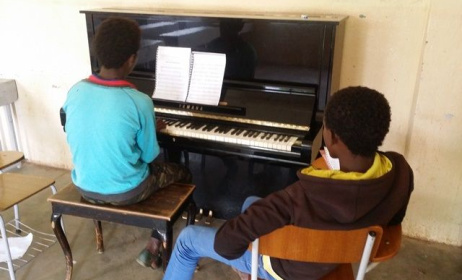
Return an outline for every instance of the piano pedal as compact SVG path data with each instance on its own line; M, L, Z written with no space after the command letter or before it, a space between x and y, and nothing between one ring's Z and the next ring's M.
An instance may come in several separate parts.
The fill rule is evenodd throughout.
M213 219L213 214L212 210L209 210L208 216L206 217L205 222L206 225L210 225L212 223Z
M188 212L186 211L185 210L182 214L182 216L181 216L183 220L186 220L188 216Z
M200 212L196 214L195 217L195 222L198 222L202 219L203 215L203 210L202 208L198 211Z

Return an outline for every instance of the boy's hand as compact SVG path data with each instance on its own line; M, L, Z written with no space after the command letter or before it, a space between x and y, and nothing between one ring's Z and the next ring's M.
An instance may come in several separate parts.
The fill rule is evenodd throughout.
M165 122L161 119L156 119L156 131L160 131L166 128L166 126Z

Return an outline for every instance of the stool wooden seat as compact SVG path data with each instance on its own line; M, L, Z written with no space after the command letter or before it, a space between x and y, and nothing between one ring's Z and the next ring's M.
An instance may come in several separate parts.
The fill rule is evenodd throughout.
M147 199L139 203L126 206L98 205L90 203L84 200L73 183L48 199L52 206L52 228L64 252L66 261L66 279L70 280L72 276L73 262L71 250L69 244L61 226L61 215L69 215L92 219L95 221L97 248L100 253L104 251L102 231L100 221L105 221L159 230L158 231L166 238L162 240L163 250L163 268L165 269L171 254L173 237L172 228L174 223L186 209L188 212L187 224L194 224L195 205L191 197L196 186L187 184L174 183L157 191Z

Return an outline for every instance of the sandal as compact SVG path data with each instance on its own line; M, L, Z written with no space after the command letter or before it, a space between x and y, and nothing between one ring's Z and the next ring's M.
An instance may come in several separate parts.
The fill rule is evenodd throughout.
M139 254L136 260L141 266L145 267L149 267L155 270L162 267L162 255L161 251L156 255L153 254L145 248Z
M163 267L163 261L162 252L160 249L157 255L157 256L152 255L152 261L150 265L151 268L155 270L160 268L161 270Z

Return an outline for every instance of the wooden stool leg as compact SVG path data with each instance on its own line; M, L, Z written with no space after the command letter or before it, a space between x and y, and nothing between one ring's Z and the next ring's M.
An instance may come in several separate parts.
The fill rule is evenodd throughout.
M97 220L93 220L95 227L95 233L96 237L97 249L98 253L102 254L104 251L104 246L102 230L101 221Z
M70 247L66 237L63 231L62 225L61 222L61 214L53 213L51 219L51 226L56 237L61 246L65 256L66 262L66 280L70 280L72 276L73 266L73 259Z
M195 222L196 207L196 203L195 205L194 201L191 201L188 207L188 212L186 222L186 226L191 225L193 225Z
M161 230L158 230L158 231L162 237L162 248L163 246L162 263L164 273L166 269L171 255L173 243L173 233L172 226L169 222L166 226L166 228L165 232Z

